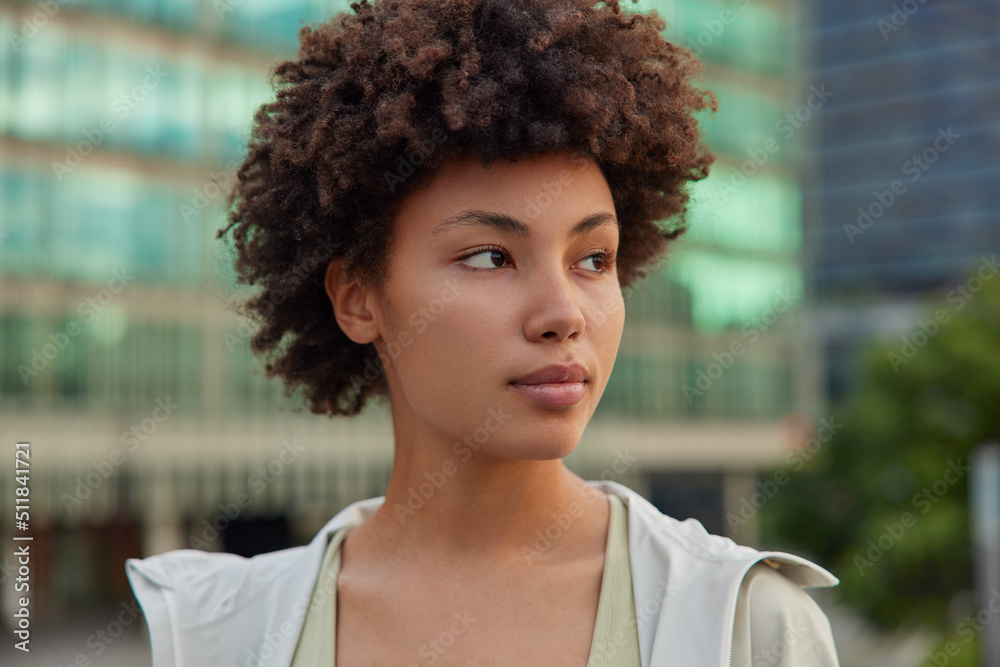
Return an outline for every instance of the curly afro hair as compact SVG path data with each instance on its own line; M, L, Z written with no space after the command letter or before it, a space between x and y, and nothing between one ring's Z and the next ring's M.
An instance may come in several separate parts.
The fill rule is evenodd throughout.
M592 158L600 166L613 196L620 227L617 273L622 289L645 277L686 227L687 182L705 179L715 156L701 141L695 112L718 108L715 94L690 85L701 65L690 51L663 39L664 20L655 13L624 12L615 0L489 0L361 0L326 23L301 28L298 58L275 65L270 79L277 96L257 109L246 155L227 200L228 225L216 233L220 239L233 227L238 283L262 285L264 290L236 307L259 325L250 342L254 354L270 353L266 375L283 377L287 397L301 385L313 414L355 416L370 397L389 398L384 368L373 344L359 345L348 338L338 326L323 282L330 260L341 258L345 272L380 290L386 269L395 215L407 193L428 181L446 158L473 153L485 167L500 158L509 160L568 149Z

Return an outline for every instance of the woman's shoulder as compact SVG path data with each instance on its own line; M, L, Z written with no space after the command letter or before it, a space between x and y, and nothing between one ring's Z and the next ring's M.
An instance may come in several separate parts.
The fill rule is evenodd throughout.
M176 586L181 580L192 580L201 585L212 585L231 590L252 570L291 568L306 555L308 544L246 557L226 552L212 552L190 548L172 550L142 558L131 558L126 560L126 572L140 574L155 584Z
M330 520L309 543L246 557L226 552L212 552L188 548L172 550L142 558L130 558L125 561L127 576L135 589L138 584L144 591L153 588L172 590L178 597L188 590L197 591L197 598L201 603L210 598L221 603L245 595L254 596L260 586L274 586L286 578L302 581L303 575L317 569L320 559L331 539L346 532L355 524L348 522Z
M818 565L797 555L775 551L761 551L745 545L738 544L731 538L708 532L701 522L693 518L679 520L664 513L636 491L618 482L591 480L590 484L616 495L625 502L628 511L629 541L631 547L643 551L638 560L652 567L660 566L666 569L668 561L675 572L679 569L702 570L719 572L728 571L734 576L740 576L756 562L765 561L791 581L801 587L825 587L837 585L840 581L830 572Z
M840 581L822 567L800 556L784 552L759 550L709 532L697 519L679 520L663 513L640 494L619 483L603 481L592 483L618 495L626 503L628 514L628 540L637 614L644 622L638 624L641 656L652 664L720 664L731 645L738 660L731 663L737 667L751 666L750 656L771 649L780 652L796 642L792 656L805 655L806 659L783 658L774 664L788 667L837 665L827 617L803 588L834 586ZM683 639L696 637L719 649L720 653L707 658ZM738 644L731 644L735 631L741 632Z
M839 665L829 620L817 602L800 586L765 562L757 562L746 574L739 589L733 639L733 666L737 667L764 664L786 667L808 666L823 667L835 667Z
M181 549L126 561L127 576L147 621L155 664L173 664L183 662L194 666L245 663L248 656L270 651L278 663L289 661L312 595L323 556L331 537L341 534L356 523L358 507L366 508L370 501L360 501L346 508L329 522L307 544L260 554L249 558L228 553Z

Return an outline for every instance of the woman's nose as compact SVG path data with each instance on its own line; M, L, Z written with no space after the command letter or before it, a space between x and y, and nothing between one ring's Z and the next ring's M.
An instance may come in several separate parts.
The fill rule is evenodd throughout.
M572 277L567 274L559 276L550 271L544 276L538 276L530 287L526 302L525 335L529 340L565 339L583 332L586 327L586 316L582 302L583 296L578 286L574 285Z

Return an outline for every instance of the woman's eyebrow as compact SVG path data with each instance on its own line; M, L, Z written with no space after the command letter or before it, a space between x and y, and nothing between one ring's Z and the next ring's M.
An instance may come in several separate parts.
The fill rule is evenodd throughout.
M533 237L530 228L516 218L506 214L497 212L480 210L468 210L447 218L430 233L436 235L452 229L470 226L485 226L502 232L516 235L529 240ZM586 217L574 226L568 233L570 238L578 236L596 227L611 224L617 225L618 221L614 214L606 212L597 212Z

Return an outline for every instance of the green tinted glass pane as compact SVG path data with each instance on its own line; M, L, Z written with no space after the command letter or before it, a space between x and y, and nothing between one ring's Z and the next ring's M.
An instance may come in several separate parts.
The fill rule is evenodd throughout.
M194 160L200 156L204 148L202 137L203 113L205 102L203 95L206 88L204 65L199 58L189 55L178 59L170 67L174 70L162 83L156 91L156 97L149 102L167 110L161 117L160 135L162 148L167 152L181 159Z
M57 402L66 407L86 407L88 385L87 370L87 360L89 344L88 336L82 334L81 328L82 320L76 313L71 313L67 316L55 321L53 330L59 338L64 333L68 338L61 339L66 343L50 363L50 369L53 375L52 382L53 392L57 398ZM76 335L69 335L76 330Z
M31 393L36 377L33 372L32 361L40 340L44 339L45 333L36 331L36 327L32 319L17 313L8 313L0 317L0 349L3 366L0 376L0 388L5 402L16 397L26 400ZM40 332L42 338L37 337Z
M742 172L724 164L715 165L708 178L691 187L693 204L690 211L688 237L699 242L742 251L796 255L802 248L801 191L799 185L787 177L758 173L748 177Z
M672 276L692 292L692 318L696 327L711 331L723 329L729 326L740 327L753 321L763 313L773 311L777 308L788 310L796 305L802 294L802 271L797 265L732 256L691 249L676 253L670 268Z
M715 92L718 102L718 111L714 114L703 112L699 115L704 141L717 153L727 153L738 157L740 161L751 157L750 151L757 156L758 165L787 161L791 153L776 125L784 117L784 110L771 98L761 93L728 83L713 80L706 83L705 87ZM772 153L765 147L770 144L769 140L775 142L776 148Z
M61 78L63 61L63 45L69 38L65 31L54 25L49 25L19 47L15 61L14 83L11 99L12 109L10 117L10 124L15 134L25 138L47 139L61 135L61 110L65 104Z
M24 274L41 270L47 253L47 218L43 206L47 200L47 178L38 171L21 168L17 169L0 167L0 197L4 203L0 208L0 245L0 273Z
M15 64L21 61L15 58L14 48L0 48L0 134L5 134L11 131L10 124L13 112L12 102L14 93L13 88L13 71ZM19 30L9 16L0 13L0 34L7 35L9 43L14 37L19 37ZM13 42L9 45L13 47Z
M54 271L65 277L97 282L106 282L112 278L112 271L128 264L132 254L133 216L143 197L142 183L139 176L127 171L110 171L85 169L81 167L75 171L60 184L53 183L57 209L53 218L52 259Z
M691 324L690 307L690 294L687 288L673 280L668 270L660 269L650 274L646 279L636 282L625 292L626 322L647 323L671 323L679 325Z

